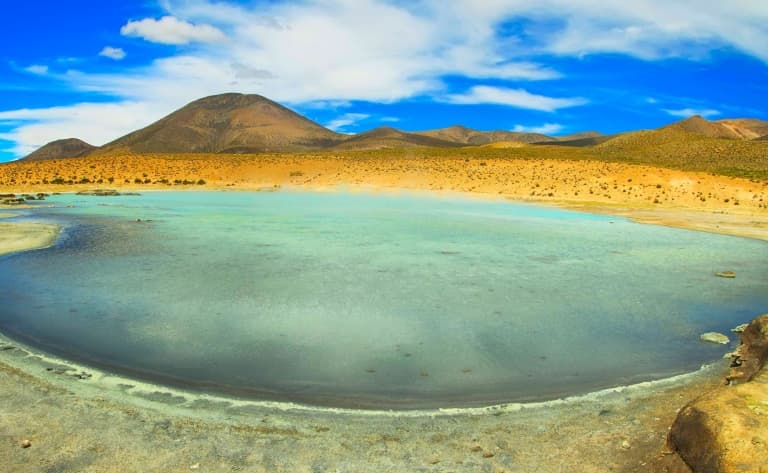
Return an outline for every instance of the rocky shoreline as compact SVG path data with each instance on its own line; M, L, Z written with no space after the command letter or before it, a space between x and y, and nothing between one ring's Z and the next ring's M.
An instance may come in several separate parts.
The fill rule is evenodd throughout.
M766 471L768 464L768 371L763 369L768 355L768 314L764 314L748 324L741 335L741 344L732 355L731 367L723 385L696 398L683 408L673 423L668 439L668 444L691 468L693 472L753 472L758 473Z

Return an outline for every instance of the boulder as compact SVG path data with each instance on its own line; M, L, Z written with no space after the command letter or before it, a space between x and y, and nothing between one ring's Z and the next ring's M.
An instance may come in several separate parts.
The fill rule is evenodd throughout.
M700 335L700 340L707 342L721 344L727 344L730 342L729 338L725 335L721 333L715 332L708 332Z
M768 372L762 368L768 355L768 313L753 320L741 334L741 344L735 354L731 370L727 377L727 384L703 395L686 405L679 413L671 428L668 438L669 447L681 457L694 473L704 472L743 473L747 472L762 473L768 472Z

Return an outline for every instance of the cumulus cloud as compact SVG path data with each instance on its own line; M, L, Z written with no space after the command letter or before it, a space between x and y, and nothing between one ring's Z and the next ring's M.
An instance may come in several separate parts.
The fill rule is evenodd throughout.
M120 60L125 59L126 55L125 51L121 48L117 48L109 46L106 46L100 51L99 56L106 57L115 60Z
M560 132L564 129L563 125L554 123L547 123L538 126L516 125L513 127L512 131L516 132L541 134L548 135L556 134Z
M474 86L467 93L446 95L446 101L456 104L496 104L528 109L551 112L564 108L586 104L588 100L581 98L557 98L534 94L522 89L516 89L487 86Z
M684 108L682 109L663 109L665 113L676 117L687 118L698 115L706 118L719 115L722 113L718 110L712 109Z
M165 16L157 20L152 18L148 18L137 21L130 21L123 26L120 31L123 36L141 37L147 41L164 44L181 45L196 42L210 43L223 41L226 37L222 31L215 27L207 24L200 24L196 25L172 16Z
M46 65L41 65L35 64L37 65L31 65L27 67L24 68L24 70L30 73L37 75L44 75L48 74L50 68Z
M347 113L327 123L325 126L330 129L334 131L342 132L345 127L355 124L370 117L370 114L356 113Z
M693 7L689 0L539 0L493 0L486 2L471 0L455 0L452 11L459 11L472 22L484 23L525 19L526 25L521 36L529 48L539 52L575 56L599 53L621 53L645 59L677 57L688 58L704 58L713 50L725 47L734 48L768 63L768 10L763 0L735 0L727 3L717 0L698 0ZM439 8L443 4L438 0L426 0L434 9Z
M11 150L18 157L24 156L51 141L63 138L76 137L95 145L100 145L115 139L128 131L140 128L159 118L162 111L155 109L147 104L130 102L83 104L42 109L23 109L0 112L0 123L7 122L18 123L17 127L8 132L0 134L0 139L16 143Z

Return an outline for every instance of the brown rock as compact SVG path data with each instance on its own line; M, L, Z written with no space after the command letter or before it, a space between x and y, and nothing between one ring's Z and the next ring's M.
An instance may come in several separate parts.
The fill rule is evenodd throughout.
M28 439L23 439L21 442L22 449L23 448L27 448L31 447L32 444L30 440Z
M699 397L687 405L681 410L672 427L668 437L669 446L689 465L693 472L752 472L759 473L768 472L768 371L762 369L768 354L768 313L753 320L744 331L737 361L741 361L740 365L733 367L728 377L729 384Z
M751 381L759 371L763 368L768 357L768 314L764 314L750 322L741 334L741 344L737 349L727 381L731 384L745 383Z

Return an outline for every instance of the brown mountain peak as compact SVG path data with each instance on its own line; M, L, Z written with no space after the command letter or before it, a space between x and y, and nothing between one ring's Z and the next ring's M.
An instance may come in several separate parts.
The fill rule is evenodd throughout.
M89 153L96 148L96 147L77 138L67 138L50 142L21 159L28 161L64 158L71 158L83 156Z
M686 132L714 138L726 138L737 139L742 137L727 127L719 123L709 121L699 115L695 115L690 117L663 127L659 130L669 130Z
M102 150L127 149L139 153L223 153L301 151L322 148L343 140L344 137L275 102L260 95L252 94L227 93L202 98L192 102L149 126L118 139L104 146Z

